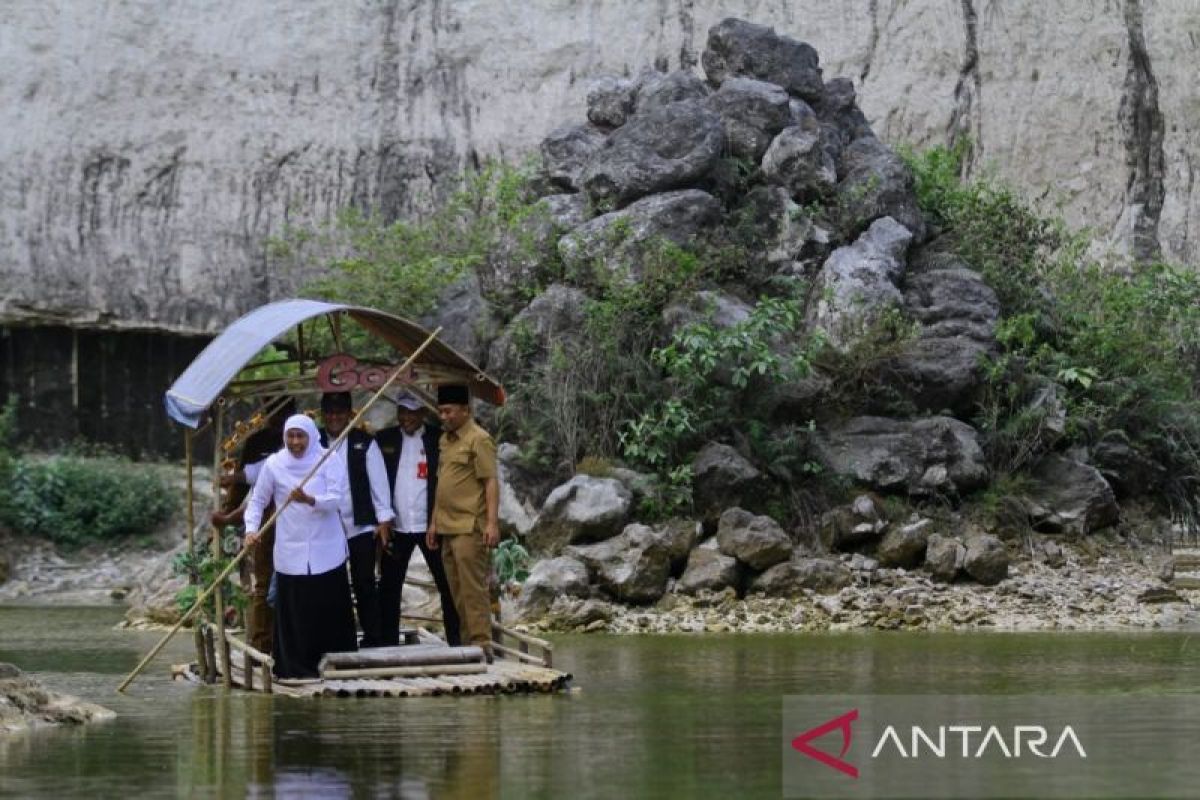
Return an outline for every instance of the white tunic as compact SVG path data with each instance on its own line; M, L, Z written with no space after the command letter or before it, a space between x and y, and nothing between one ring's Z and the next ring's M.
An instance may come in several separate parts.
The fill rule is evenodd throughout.
M293 501L284 509L275 522L276 538L273 552L275 571L290 575L303 575L324 573L344 563L348 556L346 536L339 512L343 498L349 494L344 460L334 455L325 461L318 473L307 482L303 490L317 501L315 506ZM297 482L278 467L276 459L285 454L277 453L265 461L254 484L245 513L245 525L247 533L257 532L261 526L263 510L272 500L280 509Z

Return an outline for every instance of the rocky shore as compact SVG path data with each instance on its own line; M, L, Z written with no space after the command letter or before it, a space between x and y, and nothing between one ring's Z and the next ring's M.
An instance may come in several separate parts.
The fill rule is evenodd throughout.
M1097 555L1094 548L1054 545L1062 559L1039 557L1014 560L1004 581L991 587L971 582L943 583L922 570L879 568L860 556L845 556L839 561L852 570L853 582L829 593L804 588L796 597L771 597L755 593L739 598L733 588L687 594L669 589L654 605L626 606L600 597L557 597L544 612L517 626L531 632L682 633L774 633L812 631L883 630L947 631L951 630L1066 631L1157 629L1194 625L1199 619L1200 591L1177 589L1170 585L1171 556L1155 551L1138 552L1115 545L1106 555Z
M61 694L48 689L36 680L22 674L20 670L11 664L0 662L0 734L9 734L35 727L49 725L75 725L112 718L116 715L110 710L70 695Z

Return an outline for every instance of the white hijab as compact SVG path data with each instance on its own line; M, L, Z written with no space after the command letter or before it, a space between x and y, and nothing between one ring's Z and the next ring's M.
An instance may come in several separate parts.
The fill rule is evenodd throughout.
M297 414L288 418L284 426L284 447L274 458L280 473L294 480L297 484L311 471L325 452L320 443L318 430L312 419L302 414ZM305 451L301 457L295 457L287 447L286 435L289 430L300 430L308 435L308 443Z

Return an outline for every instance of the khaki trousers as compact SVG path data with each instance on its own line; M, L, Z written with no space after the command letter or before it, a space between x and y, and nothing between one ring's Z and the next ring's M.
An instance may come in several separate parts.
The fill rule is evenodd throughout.
M267 602L267 596L273 571L273 547L275 539L275 530L273 525L258 541L246 560L250 562L249 569L249 609L247 624L248 644L266 654L272 654L274 616L273 611Z
M443 564L459 619L462 643L483 647L486 651L490 651L492 641L488 579L490 568L490 557L488 548L484 545L482 531L469 534L439 535Z

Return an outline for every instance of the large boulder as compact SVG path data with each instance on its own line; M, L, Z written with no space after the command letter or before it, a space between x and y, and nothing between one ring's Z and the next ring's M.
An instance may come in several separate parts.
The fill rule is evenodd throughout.
M475 272L470 272L466 276L447 287L441 292L433 311L420 319L421 324L431 330L441 326L440 340L453 347L481 367L485 367L491 343L500 332L501 324L491 304L484 298L479 278Z
M688 520L672 520L654 527L638 526L647 529L636 533L637 538L654 538L666 553L671 563L672 572L676 574L684 568L691 553L696 545L698 537L698 527L696 523Z
M1009 562L1007 549L1001 540L991 535L980 535L970 539L967 544L963 567L966 573L980 583L987 585L997 584L1007 577Z
M934 533L929 536L925 550L925 565L935 580L950 582L964 569L967 549L957 538Z
M771 142L762 159L762 169L766 181L786 188L793 198L806 203L821 200L833 191L837 183L836 165L827 149L823 146L820 125L809 111L799 122L783 129Z
M562 236L559 242L559 252L566 267L576 274L585 275L593 266L632 281L640 280L645 257L665 241L682 246L691 241L703 230L720 220L722 212L720 203L704 191L689 189L652 195L641 199L620 210L601 215L579 226Z
M818 300L810 313L810 324L824 332L830 344L837 349L847 349L865 333L884 313L901 305L902 296L897 284L903 276L905 252L912 237L910 231L890 218L886 217L875 221L852 245L837 248L826 260L815 282L813 293Z
M918 335L904 343L898 353L880 364L880 375L919 410L967 412L973 407L982 380L984 360L996 354L995 330L999 317L999 302L994 292L975 271L960 264L953 267L916 271L911 264L906 274L903 301L905 313L918 323Z
M526 539L532 551L539 554L556 554L569 544L600 541L618 535L626 523L632 506L632 493L616 479L578 475L551 492Z
M686 568L676 584L679 591L686 594L695 594L703 590L718 592L730 587L737 588L740 581L741 568L737 559L708 548L695 548L688 556Z
M835 164L841 164L843 151L851 142L864 137L875 138L870 125L856 101L856 93L851 78L838 77L825 82L821 97L812 102L811 106L820 122L822 133L822 144ZM839 169L838 176L843 178L846 174Z
M723 508L741 503L752 503L757 497L761 488L762 473L734 448L726 444L712 442L703 447L693 461L693 496L697 510L711 520Z
M851 570L837 560L825 558L796 558L775 565L753 579L747 589L748 593L757 593L773 597L794 597L800 595L805 589L825 594L835 593L852 582Z
M1153 487L1158 485L1166 476L1166 469L1133 444L1125 431L1113 430L1105 433L1092 449L1091 460L1105 479L1112 487L1117 497L1137 497L1145 494Z
M589 576L587 568L581 561L563 556L537 562L522 586L518 606L519 616L524 619L531 619L545 614L559 596L586 598L589 593Z
M595 153L603 147L607 137L603 130L591 124L562 126L552 131L540 144L543 167L552 183L564 189L577 192L581 187L579 180L585 166Z
M875 499L868 494L857 496L851 504L834 508L822 514L819 525L819 537L823 545L829 550L835 552L851 550L878 539L888 526L888 522Z
M501 442L497 449L499 476L502 487L507 486L514 493L516 501L533 517L554 486L553 478L548 477L544 471L528 464L520 447L510 442Z
M720 158L726 143L721 118L697 99L672 103L636 116L608 137L603 146L589 160L579 179L596 209L611 210L647 195L686 187L706 176Z
M1112 488L1096 468L1064 455L1052 454L1043 458L1032 471L1033 486L1027 494L1031 523L1040 530L1086 534L1117 523L1119 511Z
M481 292L486 299L508 314L516 313L527 301L534 288L553 278L547 265L558 263L555 257L558 241L563 233L584 223L588 217L587 199L583 194L554 194L541 198L529 214L498 232L497 238L488 249L484 262L476 266L474 271L479 277Z
M552 348L561 347L570 350L581 341L585 327L587 296L582 290L555 283L549 287L516 316L491 346L488 360L489 372L502 380L525 374L534 366L544 362L552 353Z
M749 78L729 78L707 100L708 106L720 116L724 129L727 149L735 157L745 159L757 166L777 134L793 123L789 95L777 85Z
M954 418L937 416L912 420L901 420L878 417L858 417L819 432L816 438L817 454L824 466L832 473L883 491L906 491L911 494L959 494L984 485L989 477L986 459L974 428Z
M740 202L731 215L743 224L749 223L747 230L757 249L765 255L766 264L776 269L782 275L809 277L809 265L818 266L828 256L830 248L830 231L818 224L808 212L793 200L790 190L781 185L756 186L740 198ZM752 284L756 276L747 269L743 274L743 283Z
M853 237L879 219L890 217L908 229L917 241L923 240L925 233L925 222L916 198L912 173L900 157L875 137L862 137L851 143L843 153L842 160L845 176L839 183L836 190L842 226L847 238Z
M701 290L669 305L662 311L662 320L664 333L668 338L686 326L702 323L721 330L732 328L746 321L754 310L752 305L729 293L717 290Z
M1000 313L1000 303L995 293L979 273L971 269L963 262L948 264L935 269L919 269L926 259L914 256L905 277L903 299L906 312L921 325L922 335L931 338L938 338L962 336L984 342L993 342Z
M709 29L706 48L702 55L702 63L709 82L714 86L720 86L730 77L745 76L776 84L791 94L810 101L821 99L823 84L817 51L810 45L776 33L773 28L732 18L728 18Z
M734 557L754 570L763 570L789 558L793 550L793 541L771 517L755 515L743 509L735 507L727 510L720 516L717 534L718 548L722 554Z
M621 127L632 114L638 86L634 81L616 76L601 76L594 81L589 88L587 96L587 114L589 121L596 125L611 128Z
M567 556L580 560L586 565L593 582L622 602L639 604L654 602L664 593L670 572L670 559L660 540L645 526L631 525L619 535L598 544L569 547L565 552Z
M506 536L514 536L520 538L526 537L532 528L537 515L528 504L521 501L513 487L505 478L503 465L500 469L498 515L498 521L501 533Z
M640 116L649 114L672 104L687 101L698 101L706 99L711 93L709 87L693 73L687 70L679 70L669 73L651 72L642 74L639 78L635 94L635 113Z
M880 564L885 567L895 567L912 568L921 564L925 558L928 539L932 522L927 519L922 519L893 528L887 532L877 547L876 556Z

